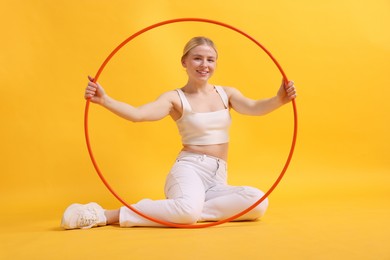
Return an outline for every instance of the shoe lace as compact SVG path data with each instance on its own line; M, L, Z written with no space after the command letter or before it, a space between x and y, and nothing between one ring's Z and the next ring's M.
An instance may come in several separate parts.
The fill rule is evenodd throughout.
M93 208L86 208L88 209L84 209L80 214L80 216L78 220L78 226L82 228L83 229L87 229L92 227L98 222L98 218L97 213Z

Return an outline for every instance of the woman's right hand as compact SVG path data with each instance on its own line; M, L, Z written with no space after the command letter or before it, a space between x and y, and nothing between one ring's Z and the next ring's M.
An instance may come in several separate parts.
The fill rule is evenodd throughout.
M99 104L103 104L104 102L105 91L104 90L99 83L95 83L93 78L90 76L88 76L89 82L88 81L88 85L86 88L84 97L85 99L89 99L91 102Z

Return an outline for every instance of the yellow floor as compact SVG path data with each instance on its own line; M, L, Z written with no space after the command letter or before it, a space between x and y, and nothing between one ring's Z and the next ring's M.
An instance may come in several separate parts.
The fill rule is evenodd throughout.
M64 231L59 226L62 210L60 206L55 208L39 207L35 209L27 205L25 209L16 208L2 216L0 239L0 259L175 259L349 259L390 259L390 236L389 175L385 172L376 171L369 175L356 171L352 174L340 174L338 178L333 179L323 170L312 178L310 171L290 173L270 197L270 208L263 220L257 222L229 223L214 227L201 229L143 228L121 228L113 226L84 230Z

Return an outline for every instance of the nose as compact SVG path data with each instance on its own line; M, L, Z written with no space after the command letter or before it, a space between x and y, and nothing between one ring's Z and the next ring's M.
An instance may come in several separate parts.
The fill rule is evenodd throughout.
M203 59L200 65L202 67L208 67L209 66L209 62L205 59L204 61Z

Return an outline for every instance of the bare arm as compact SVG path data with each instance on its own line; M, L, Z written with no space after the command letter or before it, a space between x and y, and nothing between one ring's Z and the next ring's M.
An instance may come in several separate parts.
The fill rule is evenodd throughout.
M232 108L236 111L242 114L259 116L267 114L275 110L285 104L296 98L296 90L294 84L291 80L286 86L283 81L276 96L270 98L258 100L254 100L246 97L238 90L233 88L228 88L227 91Z
M150 121L154 121L159 120L169 115L173 107L173 103L172 100L173 96L173 92L167 92L163 94L154 101L138 107L135 107L123 102L114 99L107 95L102 87L98 83L94 83L92 78L89 78L90 80L86 89L85 96L86 99L90 99L90 101L94 103L99 104L119 116L123 118L133 122Z

